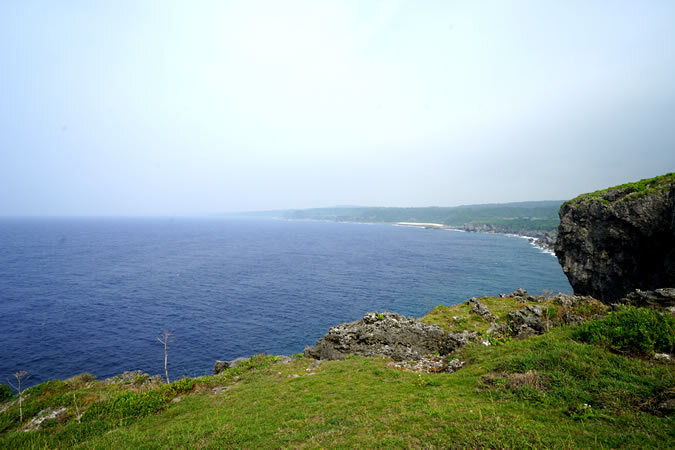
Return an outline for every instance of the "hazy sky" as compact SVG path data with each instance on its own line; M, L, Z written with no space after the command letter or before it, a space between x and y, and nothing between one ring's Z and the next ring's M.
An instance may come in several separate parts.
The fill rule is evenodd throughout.
M20 1L0 1L0 215L177 215L341 205L424 206L570 198L584 192L675 170L675 1L382 1L124 1Z

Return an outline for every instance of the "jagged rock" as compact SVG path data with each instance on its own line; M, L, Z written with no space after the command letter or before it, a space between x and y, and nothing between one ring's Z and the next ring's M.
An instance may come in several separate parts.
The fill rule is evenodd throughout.
M589 295L606 303L610 303L622 298L635 289L652 290L668 286L675 286L675 174L669 174L625 187L617 187L604 192L584 195L563 204L559 212L561 221L555 251L565 274L577 294Z
M226 361L216 360L214 364L213 372L214 376L219 374L230 367L230 365L229 361Z
M664 308L675 307L675 288L661 288L651 291L644 291L637 289L627 295L623 299L619 300L619 303L624 304L629 304L634 306L647 307L645 306Z
M477 298L473 297L467 301L467 304L472 305L471 312L477 314L485 320L490 321L494 320L494 316L490 312L486 306L480 303L480 302Z
M426 356L419 360L413 361L403 361L391 363L387 366L408 371L426 373L450 372L451 373L461 369L465 364L465 362L458 359L447 361L445 356Z
M507 294L500 294L500 297L503 298L527 297L527 290L526 290L522 288L517 289L511 293Z
M448 364L444 357L433 355L432 355L421 358L420 360L408 361L402 361L388 364L390 367L415 372L431 373L434 372L442 372L446 371Z
M475 342L479 340L479 335L475 332L462 331L457 333L447 333L444 340L445 342L444 348L446 353L450 353L471 342Z
M491 335L502 335L508 332L508 328L506 325L500 324L496 322L492 322L486 332L486 334Z
M465 362L458 359L454 359L448 362L448 366L446 369L447 372L454 372L462 368L465 364Z
M43 423L49 420L54 420L61 421L66 418L67 412L67 407L60 407L58 408L49 408L42 410L25 426L24 431L29 431L36 430L42 427Z
M583 317L576 315L573 314L568 311L563 314L562 318L563 322L567 325L575 325L583 323L585 321Z
M511 293L507 294L502 293L498 296L501 298L514 298L518 299L522 298L522 300L526 300L527 296L527 290L526 290L522 288L517 289Z
M126 371L113 377L104 380L105 383L110 384L133 384L137 385L156 384L162 383L164 379L159 375L154 375L152 376L139 370L134 371Z
M218 386L214 388L210 391L214 394L221 394L231 388L231 386Z
M517 337L525 337L536 334L543 334L546 330L546 324L543 318L543 313L539 307L529 305L522 309L508 312L508 318L513 335Z
M213 375L217 375L225 370L230 368L237 367L240 363L249 359L245 357L239 357L235 359L230 361L226 361L216 360L214 364Z
M336 360L343 359L350 354L369 356L384 355L398 361L409 361L422 359L425 355L437 353L441 355L447 354L469 339L469 333L464 334L460 333L448 339L443 329L435 325L430 325L411 318L406 318L398 314L385 312L381 314L373 313L367 313L362 320L343 324L330 328L328 333L317 341L317 345L313 347L306 347L304 353L306 357L324 360Z
M665 353L655 353L653 357L654 359L658 361L667 362L671 361L671 357L669 354Z
M575 296L570 296L562 293L558 293L553 297L553 301L558 304L564 307L569 307L573 306L576 302L577 297Z

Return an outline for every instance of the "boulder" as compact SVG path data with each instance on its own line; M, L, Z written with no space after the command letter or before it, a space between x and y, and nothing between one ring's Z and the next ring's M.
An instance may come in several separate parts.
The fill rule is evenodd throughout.
M501 298L519 298L521 297L525 299L527 298L527 290L520 288L516 289L516 290L509 294L503 294L503 293L498 296Z
M627 295L623 299L619 300L619 303L642 307L654 307L667 309L675 306L675 288L663 288L650 291L644 291L637 289Z
M226 361L216 360L214 364L213 372L214 376L219 374L225 370L230 368L237 367L240 363L249 359L245 357L239 357L235 359L230 361Z
M467 301L467 304L471 305L471 312L477 314L485 320L489 322L494 320L494 316L493 316L485 305L481 304L479 300L475 296Z
M508 312L508 318L512 334L516 337L526 337L532 335L545 333L546 329L546 323L543 312L539 307L529 305L521 309Z
M659 177L580 196L562 205L559 212L560 222L555 249L555 253L575 293L594 297L606 303L614 303L635 289L652 290L675 285L675 172Z
M346 323L330 328L327 334L318 340L315 347L306 347L304 353L306 357L324 360L336 360L343 359L348 355L353 354L365 356L374 356L381 355L390 357L397 361L405 361L420 360L426 355L437 353L443 356L469 340L468 334L457 333L458 336L448 339L445 332L441 327L424 323L413 318L406 318L398 314L386 312L380 314L372 312L364 315L362 320Z

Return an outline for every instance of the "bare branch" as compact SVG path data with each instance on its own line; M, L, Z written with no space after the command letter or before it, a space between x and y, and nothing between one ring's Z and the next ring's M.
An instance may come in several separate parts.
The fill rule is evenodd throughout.
M157 337L157 340L164 345L164 365L166 380L167 384L171 383L170 382L168 374L167 362L168 360L168 343L173 334L167 330L165 330L160 337Z
M30 377L29 373L25 370L21 370L13 374L17 381L17 386L7 379L8 383L16 390L19 396L20 423L23 421L22 405L23 399L23 391L21 386L23 382L27 381Z

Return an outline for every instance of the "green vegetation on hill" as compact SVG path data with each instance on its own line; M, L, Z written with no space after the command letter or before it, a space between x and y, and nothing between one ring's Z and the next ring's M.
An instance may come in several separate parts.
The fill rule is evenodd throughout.
M16 399L0 403L0 448L72 447L95 448L196 448L301 446L314 447L543 447L560 448L637 447L672 448L675 443L675 429L672 412L662 408L675 394L675 373L672 362L662 362L613 352L604 345L593 345L574 340L578 327L556 327L543 335L520 340L506 340L497 345L469 344L452 356L468 362L464 368L454 373L412 373L393 368L389 360L381 358L350 357L342 361L317 362L300 357L282 365L275 357L260 355L217 376L181 380L168 386L152 384L145 377L124 384L95 381L88 375L64 381L54 380L29 389L24 404L25 423L19 423ZM460 322L473 323L467 304L438 308L423 320L454 330ZM44 408L66 406L66 414L35 431L23 432L31 418ZM516 299L481 298L498 318L516 303ZM560 314L548 300L538 303L553 321ZM573 313L592 315L605 310L588 301L588 311L577 309Z
M590 319L599 315L606 314L609 309L608 306L590 297L586 297L584 302L580 302L566 307L561 305L555 301L555 297L537 297L535 302L528 302L512 298L488 297L477 297L481 304L487 307L489 311L494 317L494 322L498 324L507 325L509 320L507 312L524 308L528 304L532 304L546 312L550 327L560 326L564 323L563 318L566 313L573 314L583 319ZM456 333L465 330L472 332L478 332L485 335L491 323L483 319L478 315L471 312L471 305L465 302L454 306L439 305L420 320L426 323L439 326L448 332Z
M424 222L439 223L449 226L460 227L466 225L489 225L493 227L493 231L517 233L527 231L547 232L555 230L559 224L558 211L562 201L543 201L541 202L527 202L500 204L476 205L453 207L430 207L408 208L384 207L351 207L321 208L287 211L281 215L286 218L294 219L329 220L333 221L386 223L405 222Z
M669 189L671 185L675 183L675 171L664 175L615 186L585 194L580 195L569 201L569 203L575 203L589 201L602 201L608 204L614 201L631 201L646 195L657 193L662 193Z

